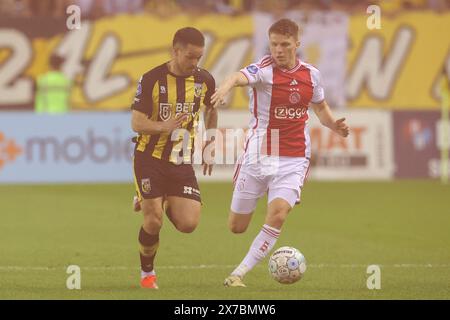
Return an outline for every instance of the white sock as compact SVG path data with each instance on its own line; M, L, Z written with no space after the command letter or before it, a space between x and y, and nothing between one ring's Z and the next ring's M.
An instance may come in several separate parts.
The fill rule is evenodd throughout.
M153 270L149 272L145 272L141 270L141 278L144 278L151 275L156 275L155 271Z
M277 229L265 224L259 233L254 240L247 254L243 260L240 264L230 275L238 276L241 278L256 265L266 257L271 250L275 244L281 231Z

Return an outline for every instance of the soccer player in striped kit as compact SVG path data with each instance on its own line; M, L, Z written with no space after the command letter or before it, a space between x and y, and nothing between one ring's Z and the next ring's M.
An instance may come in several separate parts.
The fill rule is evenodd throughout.
M204 113L206 129L217 128L217 110L212 108L210 98L215 89L215 81L208 71L197 66L204 51L205 39L200 31L189 26L178 30L173 37L172 59L150 70L141 77L132 107L132 129L138 134L134 139L136 144L134 154L134 174L137 196L134 203L135 211L142 210L144 221L139 233L141 272L141 288L158 289L154 267L154 261L159 244L159 237L164 211L172 223L180 232L189 233L193 232L199 222L201 209L200 191L192 164L195 138L202 104L206 107ZM212 164L205 164L203 173L211 174Z
M296 23L288 19L281 19L273 24L269 30L270 55L265 56L257 62L228 76L212 97L212 102L215 107L224 103L225 96L235 86L249 86L250 103L249 108L252 114L246 139L245 150L237 164L234 176L234 188L229 217L229 227L233 233L243 233L247 229L258 200L267 192L268 196L268 205L265 223L253 242L247 254L239 265L225 280L224 285L231 287L244 287L243 278L253 267L266 257L277 241L282 227L292 207L300 202L301 191L310 166L311 146L308 129L309 107L313 109L322 124L343 137L348 137L349 130L344 118L336 120L325 100L320 73L315 67L298 59L295 52L299 46L299 29Z

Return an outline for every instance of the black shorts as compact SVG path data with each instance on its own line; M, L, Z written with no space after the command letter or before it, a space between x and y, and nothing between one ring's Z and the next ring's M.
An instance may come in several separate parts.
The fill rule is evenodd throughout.
M172 163L155 158L141 155L137 155L134 159L134 172L136 189L139 199L151 199L166 196L174 196L191 199L201 202L200 193L194 170L191 164L184 164L176 165Z

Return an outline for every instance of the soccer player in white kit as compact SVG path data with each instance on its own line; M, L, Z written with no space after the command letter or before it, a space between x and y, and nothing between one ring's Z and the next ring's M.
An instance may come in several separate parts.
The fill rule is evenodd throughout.
M299 29L296 23L288 19L281 19L272 25L269 30L270 54L256 62L227 77L212 97L213 106L225 103L225 96L235 86L249 86L250 101L249 108L252 114L246 139L244 152L237 164L234 176L234 189L229 217L229 227L233 233L243 233L247 229L258 200L266 193L268 194L268 205L265 223L253 242L247 254L241 263L225 280L224 285L231 287L244 287L243 277L257 264L266 257L275 244L280 234L281 228L293 206L300 201L301 191L310 166L311 146L308 130L308 107L312 108L322 124L343 137L347 137L349 130L344 118L336 120L324 98L324 92L321 82L320 72L314 67L298 59L295 52L299 46Z

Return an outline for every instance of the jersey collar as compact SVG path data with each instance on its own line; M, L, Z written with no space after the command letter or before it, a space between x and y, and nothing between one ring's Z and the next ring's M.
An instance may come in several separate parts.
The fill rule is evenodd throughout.
M296 63L294 67L290 69L286 69L279 67L278 68L283 72L288 73L292 73L299 69L300 65L301 67L302 62L297 57L296 62Z

